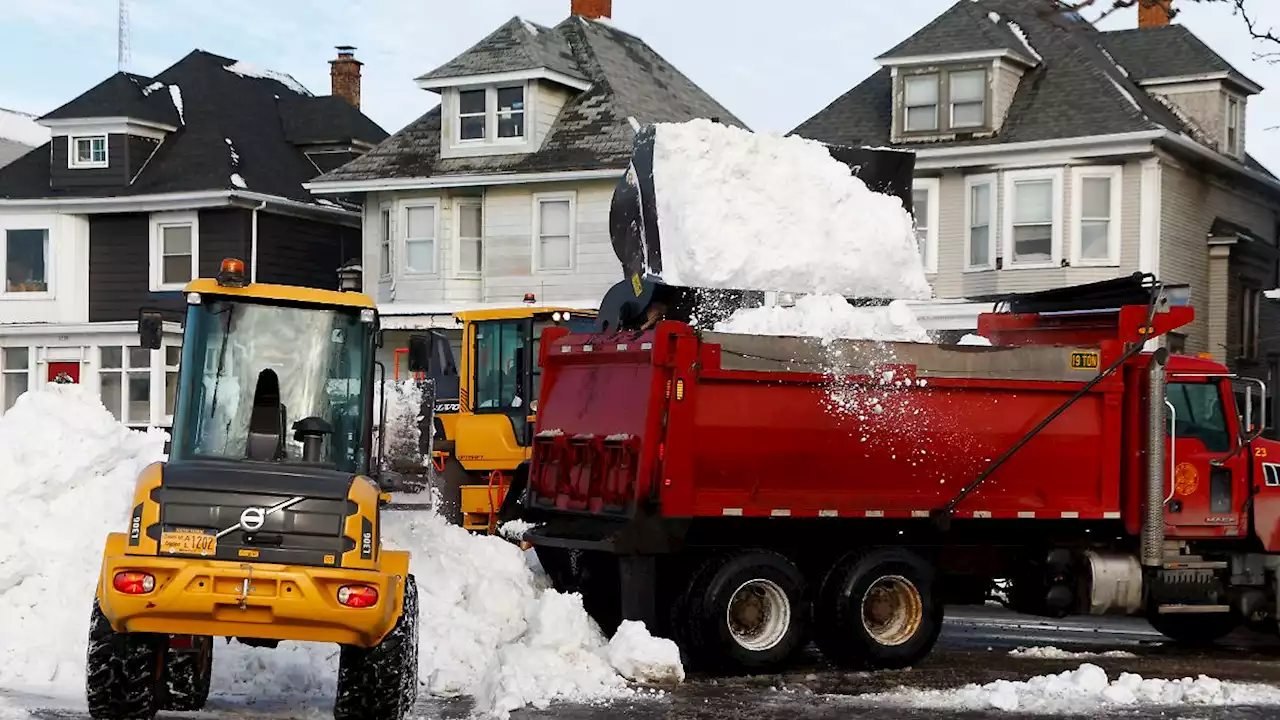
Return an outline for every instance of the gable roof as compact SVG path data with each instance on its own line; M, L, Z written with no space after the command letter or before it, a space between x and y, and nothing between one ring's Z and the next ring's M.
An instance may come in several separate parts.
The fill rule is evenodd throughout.
M912 35L875 59L879 60L915 56L1006 50L1025 55L1027 51L1021 40L1010 29L1006 23L999 22L999 18L991 19L989 10L970 0L961 0Z
M1101 44L1135 79L1144 80L1159 78L1191 76L1214 73L1228 73L1250 85L1258 85L1245 76L1184 26L1171 24L1166 26L1109 31L1101 35Z
M418 81L507 72L514 72L545 68L579 80L588 81L586 74L582 72L564 36L552 29L514 17L485 38L445 64L421 76Z
M45 117L135 117L144 109L152 113L145 119L169 121L179 128L167 136L127 186L50 188L50 151L32 152L0 170L0 198L21 199L69 197L129 196L165 193L240 189L311 203L317 199L301 186L319 173L297 143L331 142L376 144L388 134L362 113L339 98L313 96L289 77L252 69L231 59L196 49L154 78L119 73Z
M537 34L530 32L525 22L515 18L476 46L463 53L457 67L465 66L473 75L512 70L516 61L500 53L492 66L479 61L499 45L494 36L517 38L522 33L527 36L520 43L535 41L548 48L563 46L570 50L573 66L561 71L590 81L590 88L575 95L564 106L536 153L441 159L441 108L435 107L368 153L317 179L317 183L501 173L532 173L625 168L629 161L637 126L654 122L676 122L699 118L719 118L721 122L746 127L744 123L637 37L605 23L572 16L551 29L534 25ZM453 60L444 68L456 66Z
M1040 61L1023 75L997 137L947 142L949 146L1013 143L1167 129L1193 136L1200 132L1166 103L1144 91L1107 48L1107 36L1077 14L1064 12L1056 0L962 0L945 13L947 33L961 34L965 23L974 38L989 38L990 25L1001 24L1022 44L1022 37ZM888 145L891 139L892 86L888 69L880 70L791 131L819 141L846 144ZM928 26L897 47L911 47Z

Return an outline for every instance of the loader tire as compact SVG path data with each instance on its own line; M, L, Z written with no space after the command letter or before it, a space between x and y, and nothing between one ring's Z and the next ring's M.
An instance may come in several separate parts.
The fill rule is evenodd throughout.
M164 666L163 636L141 633L122 633L114 631L95 599L91 613L86 664L86 698L90 717L96 720L151 720L157 714L160 684Z
M802 648L808 611L805 602L805 582L800 570L785 556L765 550L749 550L712 557L693 573L686 592L673 603L672 632L693 668L751 674L770 671L784 666Z
M192 712L202 710L207 702L210 691L213 656L213 638L208 636L196 637L197 645L191 651L177 652L170 648L166 654L164 674L162 685L163 699L159 706L162 711Z
M936 591L935 572L929 563L914 553L897 547L853 552L836 563L826 575L816 597L814 616L817 630L815 639L825 658L837 667L868 670L905 668L919 661L931 651L942 628L944 606Z
M1157 631L1179 644L1190 646L1205 646L1210 645L1233 632L1242 622L1240 617L1235 613L1176 614L1172 615L1161 614L1152 609L1147 616L1149 624Z
M408 575L405 579L402 614L396 624L377 646L369 648L346 646L341 647L337 690L334 709L335 720L402 720L415 704L418 692L418 597L414 575Z

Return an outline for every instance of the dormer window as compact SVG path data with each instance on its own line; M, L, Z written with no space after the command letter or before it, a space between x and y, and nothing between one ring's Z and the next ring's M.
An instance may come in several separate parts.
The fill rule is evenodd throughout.
M501 141L523 141L525 137L525 99L526 89L524 84L463 90L458 92L458 139L464 143L481 143L491 137Z
M934 74L908 76L904 81L905 91L905 123L904 128L906 132L937 131L938 124L939 76Z
M460 131L459 138L463 141L472 141L483 140L486 136L485 132L487 123L486 100L487 91L483 89L467 90L459 92L459 125Z
M108 155L107 151L108 135L96 135L94 136L75 136L70 138L69 167L74 168L104 168L108 166Z
M1226 103L1225 140L1225 152L1237 157L1240 153L1239 135L1240 131L1240 100L1235 97L1228 97Z
M904 68L898 68L900 79L900 105L896 112L899 134L906 136L936 136L970 132L981 132L989 129L989 68L970 65L941 69L930 67L927 71L914 73Z
M501 88L497 89L498 113L498 138L523 138L525 125L524 98L524 85L513 87Z
M950 86L951 128L981 127L985 125L986 73L983 69L950 73Z

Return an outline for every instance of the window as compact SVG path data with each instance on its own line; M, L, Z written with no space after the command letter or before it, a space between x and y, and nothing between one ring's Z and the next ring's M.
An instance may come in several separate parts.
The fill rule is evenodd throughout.
M145 426L151 424L151 350L139 347L104 346L99 348L99 374L100 396L103 404L119 421L132 426Z
M535 226L535 269L542 271L558 271L571 270L573 266L573 233L574 201L572 196L535 196L534 212Z
M49 291L49 231L45 229L10 229L5 231L4 263L5 293L44 293Z
M475 376L473 384L473 401L476 412L503 412L515 408L526 407L530 400L522 386L523 370L517 363L518 350L525 347L531 331L531 325L529 320L481 322L476 325L475 346ZM524 360L529 361L527 351Z
M982 175L966 177L966 270L981 270L994 269L995 243L993 219L996 215L996 201L994 189L994 176Z
M391 277L393 256L392 241L392 212L389 206L385 205L381 207L379 228L380 236L379 264L381 277L386 278Z
M524 86L501 88L497 89L498 111L498 130L497 137L502 138L522 138L524 134L525 123L524 98Z
M18 397L29 389L29 381L30 349L25 347L11 347L0 349L0 367L4 373L0 377L0 383L3 387L3 406L0 410L8 411L14 405Z
M404 272L416 274L431 274L436 272L436 247L437 207L433 204L423 205L405 206Z
M459 92L459 139L465 141L483 140L486 136L487 114L487 92L483 89L467 90Z
M1072 213L1073 223L1072 246L1072 265L1119 265L1122 177L1122 167L1081 167L1072 169Z
M192 280L199 276L198 263L199 254L198 217L196 213L152 214L151 223L152 253L152 291L179 290Z
M1262 292L1256 288L1242 287L1240 291L1240 306L1239 310L1240 326L1239 330L1241 347L1239 356L1244 359L1256 359L1260 353L1260 316Z
M1173 408L1172 412L1167 413L1166 428L1172 427L1178 438L1193 438L1202 442L1209 453L1230 452L1232 443L1226 420L1223 402L1219 386L1215 383L1195 382L1174 382L1167 386L1166 396Z
M178 388L178 374L182 350L181 345L167 345L163 348L164 356L164 371L165 375L164 390L164 415L167 422L172 422Z
M968 70L959 72L954 72L949 74L951 111L950 122L952 128L982 127L986 122L985 104L986 92L986 70Z
M1225 152L1234 155L1239 155L1240 101L1234 97L1228 97L1226 106L1225 139L1226 143Z
M483 269L483 202L479 199L466 199L458 201L455 207L457 216L456 271L458 275L479 275Z
M69 159L69 168L103 168L108 166L108 154L107 150L108 136L101 135L99 136L75 137L70 138Z
M939 78L937 74L910 76L906 77L904 81L905 109L906 107L904 126L906 132L938 130L938 110Z
M1049 170L1012 171L1005 174L1005 196L1008 209L1005 218L1005 267L1048 267L1060 264L1061 169Z
M934 178L915 179L913 191L913 205L917 242L926 273L937 273L937 255L939 179Z

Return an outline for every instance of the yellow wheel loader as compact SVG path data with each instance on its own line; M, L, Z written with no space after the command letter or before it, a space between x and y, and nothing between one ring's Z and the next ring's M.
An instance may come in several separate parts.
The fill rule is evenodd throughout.
M541 372L537 362L541 332L547 326L562 326L579 331L592 329L597 311L528 304L510 307L459 312L453 316L462 324L461 363L457 363L447 338L439 331L411 337L407 355L410 372L432 378L434 385L432 459L436 488L440 491L441 513L452 522L474 532L494 532L507 495L517 498L523 491L530 454Z
M334 718L401 720L415 702L418 686L417 591L407 552L382 549L380 514L387 497L374 480L378 460L370 452L379 319L374 302L363 294L246 282L242 260L227 259L216 279L196 279L185 288L186 316L169 460L149 466L138 477L127 528L107 537L90 620L86 691L92 718L151 718L159 711L196 711L208 696L215 637L271 648L283 640L335 643L341 647ZM159 348L162 313L143 310L138 321L141 347Z

